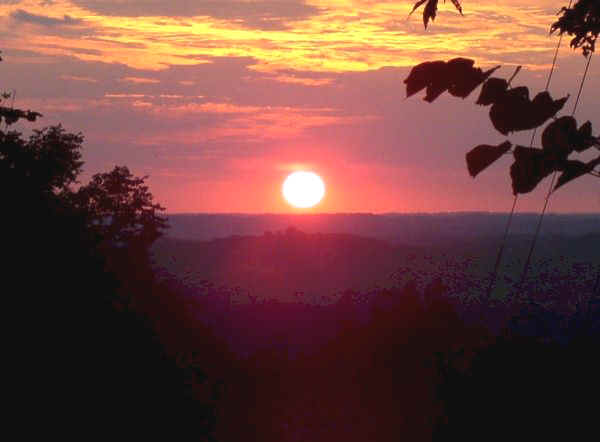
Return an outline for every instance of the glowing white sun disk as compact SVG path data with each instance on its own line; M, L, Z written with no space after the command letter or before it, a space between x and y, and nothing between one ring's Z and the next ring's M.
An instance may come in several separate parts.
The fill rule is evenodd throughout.
M325 193L325 186L323 180L316 174L312 172L302 171L298 171L290 174L285 180L282 188L283 196L289 204L298 208L308 208L313 206L320 202Z

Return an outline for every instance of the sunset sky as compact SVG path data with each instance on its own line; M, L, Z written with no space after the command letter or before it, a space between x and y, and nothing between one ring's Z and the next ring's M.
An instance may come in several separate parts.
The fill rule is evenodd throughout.
M0 45L4 60L0 65L0 89L16 90L16 107L36 110L45 115L35 128L61 122L67 130L85 134L85 181L92 174L125 164L137 175L148 175L151 191L168 212L293 212L281 197L281 183L292 170L309 169L324 177L328 194L312 212L398 212L509 211L513 199L508 170L513 159L508 155L473 180L466 170L465 153L477 144L497 144L508 138L494 131L486 108L475 106L478 90L465 100L444 95L431 105L422 100L422 94L406 99L403 81L412 65L429 60L470 57L481 67L503 66L495 75L509 78L517 64L525 67L513 84L529 86L533 94L543 90L558 38L547 33L565 0L463 0L464 17L449 2L442 3L435 22L424 30L420 10L408 18L413 1L343 0L0 0ZM551 199L550 212L600 212L600 179L588 175L560 189ZM571 112L585 64L584 56L570 48L565 38L550 91L555 98L571 93L563 114ZM580 123L591 119L597 135L600 129L600 61L593 59L576 117ZM549 183L548 179L532 193L519 198L518 211L540 211ZM514 143L529 144L530 131L507 137Z

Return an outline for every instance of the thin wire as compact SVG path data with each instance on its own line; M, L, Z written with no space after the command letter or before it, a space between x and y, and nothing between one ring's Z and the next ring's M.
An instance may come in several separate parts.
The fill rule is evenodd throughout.
M497 280L499 267L501 262L514 215L518 198L518 194L516 194L514 198L513 205L506 224L504 236L500 248L498 252L496 261L495 263L493 275L487 290L487 297L491 296L496 280ZM561 33L554 53L551 69L548 76L545 88L545 91L548 91L555 69L559 51L562 43L563 35ZM533 147L534 140L537 133L537 126L532 133L529 147ZM519 71L521 67L519 66L513 75L510 80L511 82ZM569 9L573 1L571 0L569 4Z
M545 90L546 91L548 91L555 69L557 59L560 47L562 42L563 34L560 34L559 39L554 55L551 69L546 83ZM530 147L532 147L537 131L538 128L536 127L533 132L532 135L530 142Z
M573 116L575 113L580 100L581 95L583 88L588 72L593 53L591 53L588 57L587 63L586 66L582 80L580 85L575 104L571 115Z
M518 193L514 198L512 208L506 225L504 234L503 238L497 257L495 264L492 278L488 287L487 293L487 297L490 296L497 278L499 268L505 247L509 233L511 225L517 202L518 198Z
M546 196L544 206L542 212L539 216L535 234L528 255L524 268L523 274L520 282L518 287L521 288L525 282L530 265L531 260L539 235L541 228L542 223L549 201L557 174L557 172L554 172L548 192Z
M558 171L554 171L550 186L547 193L543 209L538 220L538 222L534 238L531 245L519 286L521 289L526 280L529 269L532 256L538 239L542 224L554 186ZM571 116L575 115L579 102L580 98L587 76L592 56L592 54L590 54L587 61L585 70L580 85L577 97Z

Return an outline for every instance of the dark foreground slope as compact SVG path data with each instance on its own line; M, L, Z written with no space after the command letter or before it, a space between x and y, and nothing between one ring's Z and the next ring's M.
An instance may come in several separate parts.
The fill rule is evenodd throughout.
M179 328L191 330L208 317L214 320L210 327L226 339L235 356L225 361L203 339L186 337L186 332L164 340L197 367L220 367L207 378L190 379L200 392L206 380L221 385L214 436L218 441L320 441L342 440L352 442L401 440L405 441L507 439L527 440L559 435L570 440L582 440L577 433L593 429L594 417L584 398L600 393L597 371L600 367L592 351L600 342L600 306L598 296L580 296L570 315L561 316L542 306L532 310L527 293L494 308L509 314L501 332L495 334L486 324L471 324L459 315L460 299L448 297L442 281L419 290L413 285L365 293L348 291L335 302L325 305L263 301L236 305L219 311L210 308L219 295L208 290L187 301L179 298Z

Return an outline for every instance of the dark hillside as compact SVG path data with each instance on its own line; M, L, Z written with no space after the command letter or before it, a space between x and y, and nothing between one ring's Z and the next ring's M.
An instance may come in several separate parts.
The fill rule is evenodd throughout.
M261 236L240 236L204 241L162 238L155 243L152 250L155 266L185 281L190 287L208 284L233 290L233 302L250 302L252 298L263 299L275 299L284 302L301 299L311 303L328 303L327 298L335 298L344 290L367 291L379 287L391 287L413 281L422 289L435 278L442 278L450 293L465 298L480 298L485 291L500 242L498 237L462 238L448 239L429 246L408 246L375 239L343 234L306 234L293 229L284 232L268 233ZM588 290L593 285L600 259L600 234L591 233L581 236L547 235L540 239L526 286L533 291L542 291L546 296L553 299ZM495 294L508 293L518 284L531 240L530 235L511 236L507 245Z

